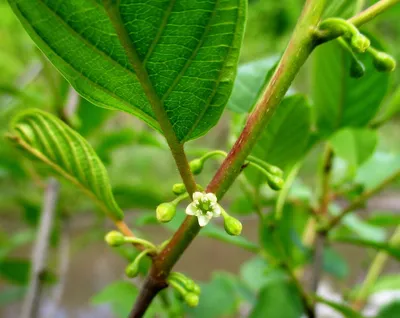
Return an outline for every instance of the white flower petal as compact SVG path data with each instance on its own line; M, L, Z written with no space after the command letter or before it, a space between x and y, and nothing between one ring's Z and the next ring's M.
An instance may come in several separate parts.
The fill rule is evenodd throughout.
M213 216L213 213L211 212L207 212L206 215L210 220Z
M185 213L186 212L187 215L197 215L198 213L198 209L195 204L191 203L187 206Z
M203 198L204 194L201 192L194 192L193 195L193 201L200 200Z
M205 197L211 202L215 203L217 202L217 198L216 198L215 194L211 193L207 193L206 195L205 193Z
M207 225L211 218L206 215L199 215L198 218L198 222L200 226L201 227L205 227L203 226Z
M221 208L219 204L215 204L213 207L212 212L213 212L213 216L215 217L219 217L221 214Z

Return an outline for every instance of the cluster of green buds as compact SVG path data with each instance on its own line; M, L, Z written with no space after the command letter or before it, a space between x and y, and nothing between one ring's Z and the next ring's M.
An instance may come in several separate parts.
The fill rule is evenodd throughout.
M199 296L201 291L199 286L191 279L187 277L183 274L178 272L171 272L167 279L168 284L176 290L182 297L187 304L192 307L196 307L199 302Z
M117 231L111 231L105 236L105 240L108 245L113 247L117 247L121 246L125 244L135 244L144 247L144 250L139 253L133 261L126 267L125 272L128 277L132 278L137 276L139 272L140 267L140 263L144 256L153 253L157 252L156 246L152 243L146 240L139 238L135 237L125 236L121 233Z
M258 170L264 175L269 186L274 190L280 190L283 186L284 183L282 170L278 167L270 164L259 158L249 155L245 163ZM207 153L201 157L193 160L189 163L192 173L196 175L202 172L205 162L209 159L213 157L220 156L226 157L227 153L223 151L219 150L215 150Z
M377 71L382 72L390 72L394 70L396 66L396 62L393 57L386 53L379 51L371 46L371 41L356 28L352 23L340 18L329 18L320 23L319 28L321 30L329 30L332 34L333 37L338 37L339 42L344 49L351 55L350 77L359 78L365 74L365 67L356 54L369 53L373 59L373 63Z

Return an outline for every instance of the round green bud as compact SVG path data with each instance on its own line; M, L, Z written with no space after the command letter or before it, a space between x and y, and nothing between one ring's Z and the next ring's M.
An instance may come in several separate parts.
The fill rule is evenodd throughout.
M353 59L350 66L350 76L353 78L359 78L365 75L365 67L363 63L361 61Z
M139 272L139 262L134 261L128 265L125 269L126 276L130 278L133 278L137 276Z
M198 305L199 301L199 296L197 294L189 292L184 297L185 302L191 307L196 307Z
M282 189L284 184L284 180L282 178L275 175L270 175L269 177L268 175L267 181L268 185L274 190L278 190Z
M176 211L176 205L170 202L164 202L166 203L161 203L156 209L156 216L158 220L159 221L163 223L170 222L175 215Z
M368 49L370 45L370 41L367 37L360 33L356 35L354 35L351 39L351 46L359 53L363 53Z
M189 167L190 165L190 169L194 175L197 175L201 173L204 165L202 160L198 159L195 159L191 161L190 160Z
M105 240L109 246L111 246L115 247L123 245L126 241L125 236L121 233L117 231L111 231L105 236Z
M242 226L241 222L237 219L226 214L225 216L224 214L224 228L225 230L229 235L236 236L240 235L242 230Z
M194 293L198 295L201 293L201 289L200 286L195 283L192 290L193 292Z
M377 52L373 57L373 63L376 69L380 72L390 72L394 70L396 66L396 62L394 58L388 54L383 52Z
M180 195L186 192L186 188L184 184L182 183L177 183L173 185L172 190L175 195Z

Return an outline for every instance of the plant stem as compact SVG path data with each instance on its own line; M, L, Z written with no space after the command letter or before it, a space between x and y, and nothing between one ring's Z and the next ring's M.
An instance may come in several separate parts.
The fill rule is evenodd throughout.
M387 178L381 183L376 186L376 187L366 191L362 194L345 208L344 208L340 214L332 218L328 224L325 227L321 228L321 231L326 232L330 231L334 227L349 213L353 211L357 208L361 206L371 197L379 192L384 188L397 179L400 178L400 170L399 170Z
M373 19L380 14L386 11L393 6L400 3L400 0L382 0L357 14L351 18L346 20L355 26L359 27ZM334 30L315 30L315 34L319 39L319 44L326 41L337 37L342 36L335 31L331 32Z
M318 210L317 214L321 219L326 218L328 211L329 204L331 200L331 191L330 186L332 169L334 154L332 149L330 145L326 143L323 158L322 166L322 170L320 174L321 179L320 186L321 191ZM326 240L326 233L318 232L315 241L314 246L313 269L311 280L311 289L314 294L318 293L317 292L322 273L323 259L323 253ZM315 302L314 304L314 316L315 314Z
M348 20L348 21L357 26L360 26L371 20L377 16L378 15L384 12L393 6L399 3L400 3L400 0L382 0L364 10L359 13Z
M365 279L358 293L353 302L352 307L356 310L361 310L365 303L367 299L371 289L380 275L385 266L388 259L389 259L389 255L384 251L379 251L375 257L369 269ZM400 244L400 226L398 226L389 241L389 244L397 248Z
M40 306L42 290L42 286L44 282L50 235L55 215L57 202L59 193L59 184L55 179L50 178L45 189L43 205L39 226L37 230L37 236L32 255L32 265L31 276L26 296L22 307L21 318L37 318Z
M255 108L248 118L246 125L240 136L205 191L215 193L220 200L240 173L243 165L262 132L286 93L298 72L316 45L313 30L317 26L324 8L325 0L307 0L304 6L302 14L297 24L292 37L275 72ZM143 288L130 317L140 317L139 313L144 313L154 296L152 292L159 292L152 284L154 280L160 282L160 287L179 258L198 233L200 228L195 217L186 217L184 221L174 235L169 243L156 258L150 271L149 277ZM144 298L145 293L148 297Z

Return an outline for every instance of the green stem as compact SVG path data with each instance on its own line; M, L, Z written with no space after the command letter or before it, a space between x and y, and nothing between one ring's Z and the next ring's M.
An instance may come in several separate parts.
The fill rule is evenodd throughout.
M163 102L158 96L151 82L148 74L133 44L121 18L118 5L119 1L111 0L103 0L104 5L117 34L121 43L124 48L130 62L146 96L150 104L158 122L170 148L175 161L182 179L190 196L196 191L196 184L192 173L191 173L183 145L178 140L164 108Z
M352 305L354 309L359 310L363 307L367 299L371 289L379 277L387 262L390 256L384 251L378 252L371 265L369 269L365 279L357 295L354 300ZM389 241L389 244L397 248L400 244L400 226L398 226L395 231L393 235Z
M346 21L350 23L357 27L359 27L373 19L380 14L386 11L393 6L400 3L400 0L382 0L357 14L351 18ZM343 35L337 33L336 30L315 30L315 34L319 39L319 43L321 43L334 38Z
M400 0L382 0L380 1L361 12L356 15L348 20L348 21L356 26L360 26L371 20L377 16L378 15L384 12L393 6L399 3L400 3Z
M275 214L275 218L276 220L280 220L282 218L284 205L288 196L291 187L302 165L303 161L301 160L296 163L292 168L286 178L284 186L280 192L279 193L276 203Z
M140 245L149 249L155 250L156 249L155 245L148 241L140 238L134 237L128 236L130 237L125 237L125 242L134 244L135 245Z
M357 208L361 206L371 197L379 192L384 188L397 179L400 178L400 170L399 170L387 178L381 183L374 188L370 189L371 190L366 191L362 194L345 208L344 208L340 214L332 218L327 225L321 228L320 231L324 232L328 232L333 228L349 213L353 211Z
M315 39L312 31L319 22L325 4L325 0L307 0L290 42L275 72L252 113L250 114L244 129L230 152L220 167L213 179L208 186L206 192L214 193L221 199L241 171L244 163L265 127L271 118L275 110L286 93L298 72L311 53L315 46ZM160 277L166 277L173 266L200 230L197 220L193 218L187 217L176 232L167 247L161 252L154 265L151 275L155 275Z

